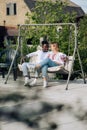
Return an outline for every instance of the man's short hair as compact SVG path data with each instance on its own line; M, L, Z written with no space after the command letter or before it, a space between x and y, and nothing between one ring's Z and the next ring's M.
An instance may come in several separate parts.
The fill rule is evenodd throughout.
M45 44L49 45L48 41L42 41L42 46Z

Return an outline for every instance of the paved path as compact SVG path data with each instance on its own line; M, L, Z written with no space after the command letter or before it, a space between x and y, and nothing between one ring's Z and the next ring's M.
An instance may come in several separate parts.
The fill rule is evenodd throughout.
M50 82L49 83L49 87L44 89L42 86L42 81L43 80L39 79L37 85L31 88L23 86L23 77L18 77L17 81L13 81L13 77L10 76L7 82L8 83L4 85L5 79L3 80L1 76L0 79L0 106L0 113L1 115L0 130L49 130L87 130L87 84L84 84L82 79L74 80L75 81L70 81L69 86L69 90L65 90L66 85L66 81L61 80L57 81L50 80L52 81Z

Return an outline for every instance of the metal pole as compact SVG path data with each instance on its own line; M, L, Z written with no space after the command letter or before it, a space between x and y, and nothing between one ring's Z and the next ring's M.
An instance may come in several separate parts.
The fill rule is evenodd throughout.
M19 31L18 40L18 44L16 49L15 54L12 61L8 71L7 78L6 76L5 84L6 84L10 74L14 61L19 48L20 42L20 28L19 26Z
M48 24L22 24L19 26L51 26L64 25L73 25L74 27L75 23L50 23Z
M70 71L69 72L69 73L66 86L66 90L68 90L68 86L70 78L72 71L73 66L74 64L75 56L77 48L77 29L76 24L74 25L75 29L75 45L74 49L72 62Z
M79 52L78 48L77 47L77 51L79 62L81 69L83 79L85 84L86 84L85 76L84 73L82 64Z

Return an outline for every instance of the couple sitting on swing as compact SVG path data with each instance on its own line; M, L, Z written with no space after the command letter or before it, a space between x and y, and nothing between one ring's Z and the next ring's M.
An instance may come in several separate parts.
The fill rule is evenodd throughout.
M35 51L37 52L33 52L25 56L28 58L33 56L37 56L37 63L34 64L35 70L35 79L32 81L30 81L28 73L28 68L31 63L30 62L26 62L22 63L22 67L23 75L25 79L25 81L24 85L27 86L33 86L35 85L37 81L39 71L40 72L42 72L43 82L43 88L46 88L48 86L47 77L47 73L48 67L52 67L61 65L65 65L63 64L65 63L67 58L66 54L64 54L61 52L59 52L59 46L57 42L52 42L50 45L51 52L50 50L49 52L49 43L46 41L42 41L42 49L40 50Z

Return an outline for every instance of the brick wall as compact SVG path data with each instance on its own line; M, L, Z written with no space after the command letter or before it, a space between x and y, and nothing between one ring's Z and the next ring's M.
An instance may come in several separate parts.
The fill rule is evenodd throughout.
M24 24L26 17L25 16L26 12L29 12L29 9L25 3L24 0L0 0L0 25L3 26L4 25L4 21L6 21L5 24L7 26L17 26L17 24ZM15 15L6 15L6 4L8 4L9 3L16 3L17 5L17 14Z

